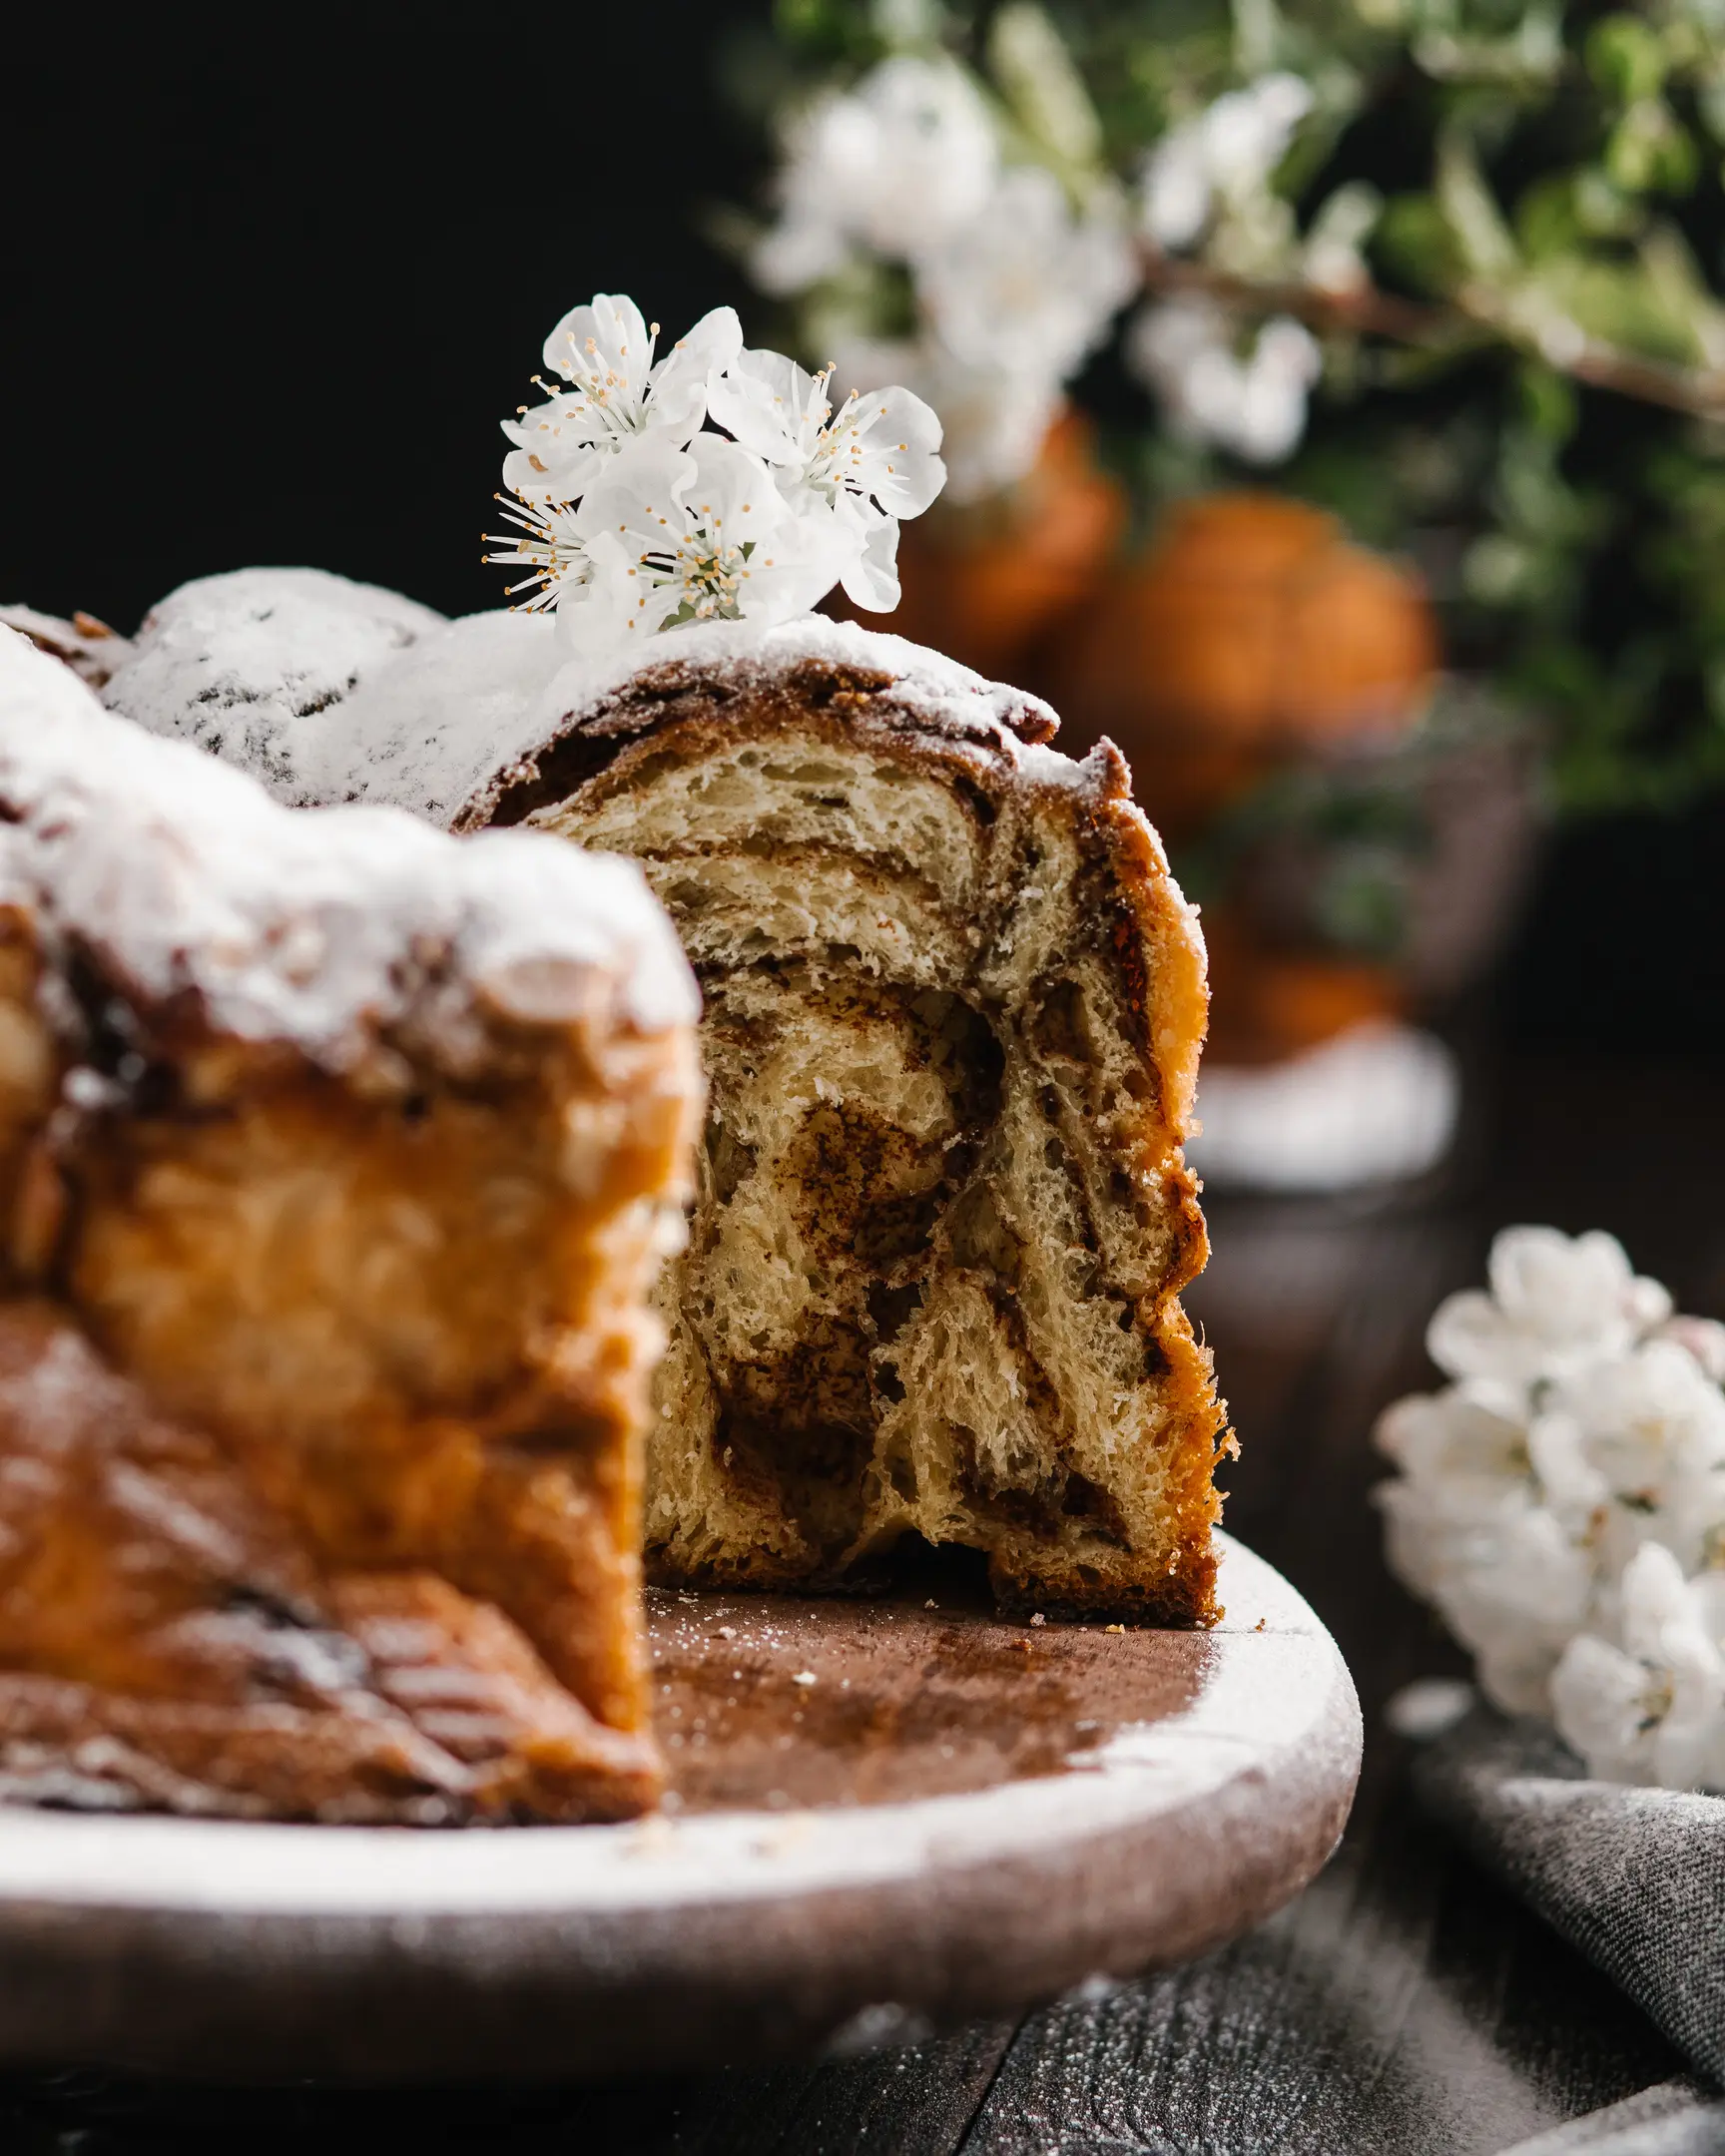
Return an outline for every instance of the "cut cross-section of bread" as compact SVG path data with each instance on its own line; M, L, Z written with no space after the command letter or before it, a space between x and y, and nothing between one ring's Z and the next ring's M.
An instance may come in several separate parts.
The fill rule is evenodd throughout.
M407 1821L624 1817L654 1800L659 1772L647 1721L638 1602L642 1417L661 1331L646 1303L662 1254L678 1241L699 1099L694 984L664 915L634 868L520 832L456 841L396 811L287 812L242 775L103 713L69 670L0 629L0 1792L256 1815Z
M251 755L261 771L317 771L325 798L393 803L456 828L530 824L639 859L675 920L704 988L709 1114L689 1248L661 1289L671 1339L649 1442L646 1529L650 1565L671 1580L780 1585L860 1583L907 1535L984 1551L1000 1598L1014 1605L1202 1623L1213 1616L1214 1457L1226 1438L1209 1366L1177 1300L1206 1255L1194 1183L1182 1159L1207 1008L1202 940L1110 747L1077 764L1046 747L1056 722L1043 706L898 639L822 621L680 628L613 663L567 662L543 619L493 614L439 626ZM166 705L159 661L140 700L120 668L104 695L154 726L181 732L208 661L188 655ZM203 651L256 595L238 577L200 588ZM274 660L260 647L248 662L268 705Z
M591 703L468 809L468 820L533 824L640 859L675 920L704 987L709 1120L689 1249L666 1283L675 1322L649 1453L647 1548L660 1574L689 1581L838 1584L909 1532L986 1551L997 1594L1012 1604L1192 1621L1212 1614L1213 1461L1221 1422L1208 1364L1176 1300L1206 1252L1193 1182L1181 1158L1206 1010L1202 944L1112 750L1077 766L1040 746L1053 726L1034 703L989 690L894 640L819 628L749 657L673 655Z

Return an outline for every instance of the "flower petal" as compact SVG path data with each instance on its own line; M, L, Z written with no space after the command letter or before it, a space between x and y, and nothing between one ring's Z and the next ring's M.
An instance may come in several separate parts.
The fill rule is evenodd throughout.
M1583 1634L1565 1646L1550 1679L1551 1702L1558 1733L1583 1759L1591 1776L1608 1781L1639 1781L1650 1757L1648 1674L1639 1663L1598 1638Z
M844 574L843 589L856 605L872 612L887 612L897 607L901 593L896 561L900 526L895 518L876 516L863 527L861 548Z
M650 341L647 326L635 302L629 296L599 293L589 302L573 309L557 323L544 342L544 364L571 380L579 380L596 370L626 376L636 384L637 393L646 387Z
M699 319L653 369L647 424L670 433L681 445L687 443L703 424L709 409L709 382L737 359L742 345L741 325L735 309L728 306L715 309Z
M1448 1375L1456 1377L1484 1377L1517 1387L1525 1384L1534 1372L1535 1354L1495 1302L1480 1291L1464 1291L1446 1298L1438 1307L1428 1327L1427 1348L1432 1359Z
M709 406L713 418L748 448L777 466L803 468L813 448L814 430L824 423L830 410L829 401L818 379L785 355L765 350L742 350L710 385Z

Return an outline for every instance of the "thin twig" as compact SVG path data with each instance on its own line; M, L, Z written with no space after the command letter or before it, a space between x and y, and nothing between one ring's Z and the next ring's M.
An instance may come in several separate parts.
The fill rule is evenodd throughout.
M1511 321L1495 298L1474 289L1442 307L1412 301L1369 284L1333 289L1287 279L1253 279L1146 248L1141 259L1146 287L1163 294L1198 294L1252 315L1286 313L1319 330L1345 330L1431 351L1461 351L1486 336L1532 352L1546 364L1578 381L1697 417L1725 418L1725 372L1683 367L1634 355L1576 331L1572 350Z

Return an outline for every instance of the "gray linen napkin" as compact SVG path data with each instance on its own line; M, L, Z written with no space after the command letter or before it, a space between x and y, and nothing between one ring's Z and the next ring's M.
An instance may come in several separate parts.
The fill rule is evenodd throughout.
M1719 2156L1725 2149L1725 2101L1714 2099L1695 2081L1679 2080L1661 2083L1623 2101L1516 2144L1503 2156Z
M1559 1933L1606 1971L1716 2088L1725 2085L1725 1799L1595 1782L1554 1734L1538 1724L1508 1721L1480 1704L1420 1752L1413 1772L1421 1800ZM1661 2156L1725 2149L1725 2107L1696 2095L1685 2113L1642 2122L1625 2116L1621 2138L1527 2143L1527 2152L1573 2148ZM1563 2130L1571 2134L1605 2119L1600 2114Z

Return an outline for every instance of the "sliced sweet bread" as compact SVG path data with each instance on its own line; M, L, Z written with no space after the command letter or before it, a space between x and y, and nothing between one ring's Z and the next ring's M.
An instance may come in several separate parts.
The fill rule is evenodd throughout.
M1194 1182L1182 1159L1207 1008L1203 943L1111 747L1075 764L1046 746L1057 724L1045 707L899 639L825 621L681 628L614 663L566 662L543 619L499 614L443 625L361 680L339 705L291 722L259 767L317 769L326 798L393 803L460 829L527 823L639 859L676 922L707 996L703 1040L711 1097L690 1245L661 1288L671 1337L648 1453L647 1552L660 1577L697 1582L845 1585L907 1535L979 1548L1004 1603L1194 1623L1213 1617L1214 1459L1227 1438L1208 1363L1177 1299L1206 1256ZM105 693L122 711L136 709L123 668Z
M1114 751L1076 765L1045 748L1052 718L1032 701L990 688L897 640L820 624L739 653L712 636L592 698L468 806L457 821L533 825L639 858L672 913L703 985L710 1108L690 1247L666 1285L677 1314L649 1455L648 1552L661 1574L685 1580L838 1584L908 1533L984 1550L997 1595L1008 1604L1192 1623L1213 1615L1213 1465L1222 1422L1209 1367L1176 1299L1205 1260L1204 1227L1182 1157L1206 1008L1202 944Z
M67 668L0 629L0 1790L11 1795L275 1816L406 1821L623 1817L653 1801L659 1773L646 1715L638 1605L641 1423L661 1331L645 1306L663 1252L678 1240L699 1098L694 985L667 921L634 868L519 832L456 841L394 811L285 812L240 773L104 714Z

